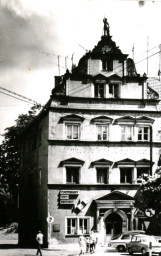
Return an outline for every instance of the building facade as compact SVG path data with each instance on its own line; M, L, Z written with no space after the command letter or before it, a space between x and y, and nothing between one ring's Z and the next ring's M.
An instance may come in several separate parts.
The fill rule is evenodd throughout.
M39 228L45 235L45 240L50 246L55 239L67 242L76 241L81 230L87 236L92 228L97 230L101 243L106 242L109 235L135 229L146 229L144 223L146 216L135 208L135 196L140 185L139 180L143 173L154 174L159 157L159 151L161 144L161 138L159 133L161 117L158 107L159 101L157 92L148 86L146 75L141 76L137 74L134 62L127 54L123 54L112 38L108 21L104 19L103 36L93 50L86 53L80 60L77 66L60 77L55 77L55 87L52 91L50 99L42 111L34 121L24 132L22 138L20 188L20 224L19 243L24 244L33 241L35 234ZM47 222L47 216L53 216L51 223Z

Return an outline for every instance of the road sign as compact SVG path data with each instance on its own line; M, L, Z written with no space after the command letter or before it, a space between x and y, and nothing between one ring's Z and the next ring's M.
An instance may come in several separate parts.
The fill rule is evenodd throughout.
M150 218L154 216L155 214L155 210L151 208L145 210L145 215Z
M53 223L54 221L54 217L52 216L48 216L46 220L47 220L48 223Z

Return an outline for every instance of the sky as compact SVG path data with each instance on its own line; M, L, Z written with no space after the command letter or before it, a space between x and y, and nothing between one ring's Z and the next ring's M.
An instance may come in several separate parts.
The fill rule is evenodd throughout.
M70 71L72 64L71 59L73 55L73 63L77 65L80 58L85 54L86 50L92 50L101 38L103 31L103 18L106 17L110 26L110 33L113 39L124 54L129 54L130 59L134 57L138 74L147 73L147 48L148 50L148 76L156 77L159 69L159 46L161 43L161 34L160 30L161 18L161 0L157 1L147 0L148 1L126 0L42 0L0 0L0 87L7 89L42 104L46 103L50 97L51 91L54 87L54 76L63 75L67 66ZM2 141L5 128L14 125L18 115L27 113L32 105L4 94L5 90L0 89L0 144ZM132 51L134 45L134 56ZM60 67L58 67L58 57Z

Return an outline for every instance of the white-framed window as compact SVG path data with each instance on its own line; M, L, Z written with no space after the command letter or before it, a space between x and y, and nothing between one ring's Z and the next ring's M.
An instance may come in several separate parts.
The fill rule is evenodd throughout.
M121 140L124 141L132 141L133 139L133 127L131 126L121 126Z
M105 98L105 85L101 83L99 84L100 83L96 84L95 85L95 97L98 98Z
M66 217L66 226L65 224L66 228L65 233L67 235L79 235L81 231L84 234L89 234L90 232L90 217L86 217L80 216L82 217L75 217L77 218L70 217Z
M77 184L79 184L79 171L80 167L76 166L75 167L73 166L66 166L66 183Z
M138 141L149 141L150 137L150 128L148 127L138 127Z
M97 179L97 183L100 184L108 184L108 173L109 169L106 167L96 167Z
M67 123L65 124L66 128L66 139L71 140L79 140L80 138L80 123Z
M113 95L112 96L112 97L117 98L119 97L119 84L117 83L115 84L114 82L113 84L109 84L109 94Z
M109 126L108 125L98 124L97 125L97 140L105 141L109 140L108 139Z
M124 168L120 168L120 183L126 184L129 183L127 184L132 184L133 170L133 168L126 167Z

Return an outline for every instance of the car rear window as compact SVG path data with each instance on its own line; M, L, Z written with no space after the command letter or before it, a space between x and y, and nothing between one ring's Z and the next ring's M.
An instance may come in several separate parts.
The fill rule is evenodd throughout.
M125 239L129 239L130 237L130 235L123 235L121 239L124 240Z

